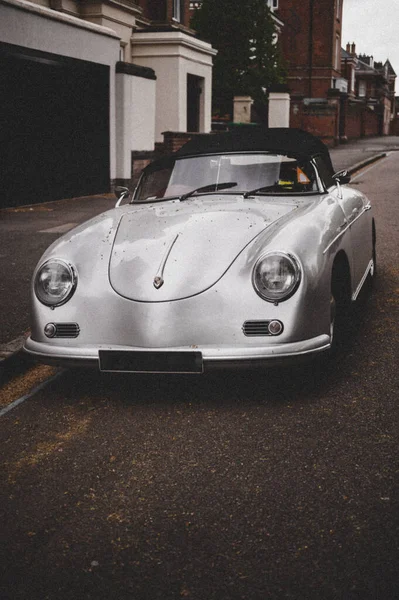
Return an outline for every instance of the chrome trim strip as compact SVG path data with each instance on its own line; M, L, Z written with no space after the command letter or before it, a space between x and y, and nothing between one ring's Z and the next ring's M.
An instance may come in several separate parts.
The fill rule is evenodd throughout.
M207 345L196 347L195 350L202 352L205 369L213 365L239 361L247 362L253 360L267 361L287 357L305 356L324 351L330 348L331 342L330 335L322 334L313 338L295 342L275 343L256 346L227 346ZM64 346L48 342L38 342L29 337L24 344L24 351L44 362L48 360L60 364L72 363L79 364L98 364L99 356L99 350L135 350L151 352L156 351L179 351L193 349L186 346L171 348L164 347L156 348L148 348L111 345L83 345L79 344Z
M346 224L338 234L338 235L334 237L332 241L327 245L323 252L323 255L327 252L334 243L353 225L366 211L371 209L371 205L369 205L369 208L363 207L363 209L355 218L348 222L345 218Z
M369 272L373 273L374 267L374 263L371 259L362 278L356 290L353 294L352 297L352 301L356 301L357 298L366 280L369 273Z
M323 252L323 255L327 253L327 252L336 241L348 230L350 225L348 223L345 227L345 225L340 226L343 228L341 230L332 240L326 247Z
M177 234L167 249L162 259L157 272L154 278L153 282L154 288L159 289L163 285L164 281L163 274L165 266L171 251L174 245L180 234Z

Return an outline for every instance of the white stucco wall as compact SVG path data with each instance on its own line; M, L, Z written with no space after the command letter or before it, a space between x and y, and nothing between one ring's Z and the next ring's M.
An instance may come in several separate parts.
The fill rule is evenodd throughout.
M156 81L148 79L136 77L131 77L132 101L131 113L132 125L130 130L132 135L132 150L143 151L150 151L154 149L155 131L156 92Z
M155 127L156 81L123 73L116 73L116 179L131 179L131 151L150 151L154 150Z
M157 76L156 97L156 116L155 137L156 141L162 141L162 131L187 131L187 73L203 78L203 90L200 101L200 132L209 132L211 127L212 60L216 52L209 44L179 31L169 32L136 32L132 38L132 63L153 68Z
M110 177L114 180L116 171L115 132L115 65L119 58L119 38L113 30L95 25L24 0L0 0L0 41L22 47L109 66L110 70Z

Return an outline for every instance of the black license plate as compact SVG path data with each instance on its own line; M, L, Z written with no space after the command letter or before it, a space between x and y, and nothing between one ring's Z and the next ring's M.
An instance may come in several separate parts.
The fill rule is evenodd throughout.
M135 351L99 350L99 358L100 370L110 372L145 373L203 373L203 366L202 353L198 351L178 351L174 352L166 351Z

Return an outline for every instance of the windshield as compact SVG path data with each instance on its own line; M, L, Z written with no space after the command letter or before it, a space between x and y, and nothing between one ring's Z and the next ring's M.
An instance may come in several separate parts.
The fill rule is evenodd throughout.
M265 194L298 194L320 192L315 171L311 161L303 161L284 155L260 153L250 153L240 154L206 155L194 157L177 159L166 167L155 170L150 170L142 176L134 198L134 202L149 202L186 195L191 196L202 193L218 193L218 183L223 194L246 194L252 192L260 195ZM207 186L212 187L212 191L200 191ZM226 182L232 182L226 190Z

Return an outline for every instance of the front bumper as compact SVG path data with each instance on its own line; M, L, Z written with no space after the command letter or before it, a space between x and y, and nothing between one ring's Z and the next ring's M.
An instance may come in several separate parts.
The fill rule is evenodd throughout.
M95 367L99 369L108 371L112 370L132 372L172 372L176 373L187 372L193 372L177 368L166 371L150 367L135 369L118 368L116 369L100 368L99 351L125 353L145 353L152 354L165 353L190 353L202 354L202 369L195 372L207 371L215 368L271 366L290 361L294 361L313 356L327 350L331 347L331 340L329 335L324 334L307 340L276 345L251 347L237 346L216 346L157 348L147 348L123 346L78 345L70 346L64 346L34 341L30 336L26 341L24 347L24 351L41 362L67 367L70 366Z

